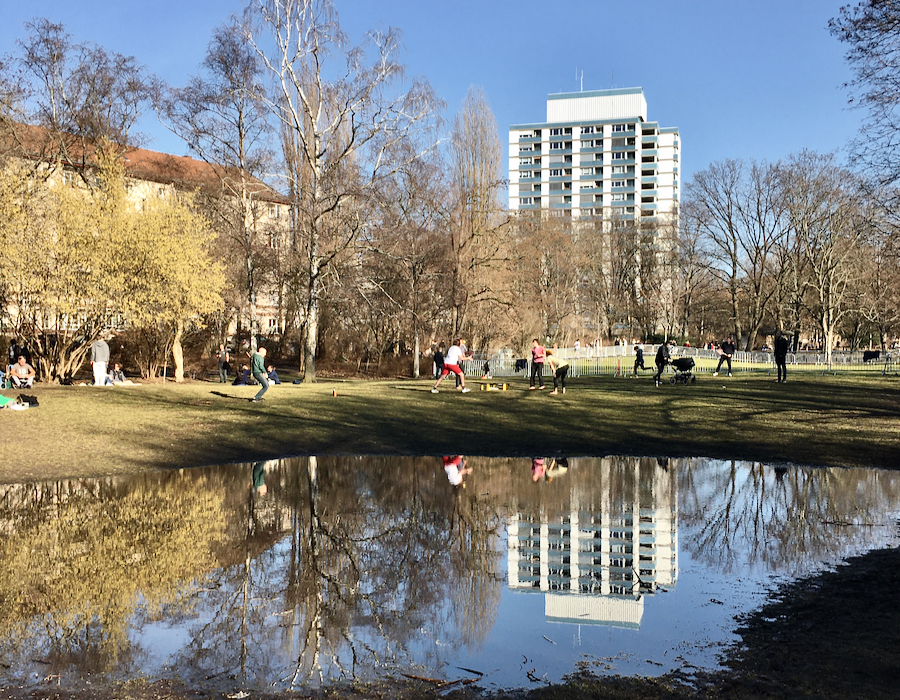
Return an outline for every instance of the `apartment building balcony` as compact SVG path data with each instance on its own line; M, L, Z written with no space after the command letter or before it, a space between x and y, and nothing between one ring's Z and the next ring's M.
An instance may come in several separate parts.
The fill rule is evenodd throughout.
M532 143L541 143L541 137L532 135L521 135L518 139L519 144L527 143L531 144Z

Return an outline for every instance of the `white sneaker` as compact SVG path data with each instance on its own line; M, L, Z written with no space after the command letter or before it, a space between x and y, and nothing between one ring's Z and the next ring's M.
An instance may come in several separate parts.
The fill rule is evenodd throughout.
M439 390L436 388L432 388L431 391L431 393L435 394L439 393Z
M718 377L718 372L714 372L712 376L716 377L717 375Z
M470 392L470 389L468 387L464 387L461 389L461 393L466 393Z
M730 371L727 375L728 377L732 377L732 373Z

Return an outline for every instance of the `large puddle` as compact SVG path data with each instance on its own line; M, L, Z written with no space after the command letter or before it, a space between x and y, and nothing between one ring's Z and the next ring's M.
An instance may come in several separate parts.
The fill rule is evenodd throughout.
M850 555L898 544L900 473L857 470L774 468L756 463L619 457L554 459L333 457L292 459L119 478L33 483L0 487L0 679L3 683L76 685L108 679L172 677L208 689L290 689L343 679L406 675L428 679L471 680L492 689L552 682L584 665L600 673L655 675L676 669L716 668L719 654L734 640L734 615L757 608L778 582L825 568Z

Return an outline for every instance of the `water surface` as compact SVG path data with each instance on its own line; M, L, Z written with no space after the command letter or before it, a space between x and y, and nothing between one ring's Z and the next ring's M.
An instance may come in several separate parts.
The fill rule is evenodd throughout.
M821 570L850 555L897 544L900 474L868 470L778 469L757 463L643 458L497 459L357 457L299 458L118 478L21 484L0 489L0 679L5 683L77 683L137 677L174 678L212 689L295 688L342 679L405 675L436 679L476 679L486 687L517 687L559 680L582 665L599 672L654 675L675 669L715 668L725 646L735 641L733 616L758 607L779 582Z

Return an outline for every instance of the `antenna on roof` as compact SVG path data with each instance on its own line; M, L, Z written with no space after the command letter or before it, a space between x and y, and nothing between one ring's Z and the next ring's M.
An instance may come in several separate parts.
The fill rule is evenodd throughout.
M614 88L615 84L614 77L614 71L611 71L611 88Z
M581 71L580 80L580 90L583 91L583 70Z

